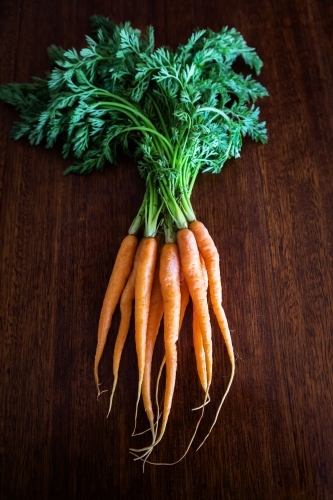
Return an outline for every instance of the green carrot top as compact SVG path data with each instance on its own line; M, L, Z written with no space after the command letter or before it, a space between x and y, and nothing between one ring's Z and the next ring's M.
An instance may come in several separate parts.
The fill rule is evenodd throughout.
M74 157L75 161L64 173L89 173L95 169L102 170L106 163L115 163L119 152L124 152L134 158L142 177L146 180L147 190L142 206L130 229L134 233L144 224L146 235L154 235L166 212L172 217L177 230L196 218L190 200L195 181L199 172L219 173L227 159L239 157L244 136L248 136L254 140L263 143L267 141L266 124L259 121L259 108L254 104L257 99L268 95L267 90L249 74L245 75L234 70L235 62L239 60L257 75L261 72L262 62L253 48L248 47L241 34L234 29L223 28L218 34L208 29L194 31L185 45L181 45L174 51L166 47L154 48L154 31L150 26L144 35L128 23L117 25L104 17L92 16L91 21L93 37L86 36L87 46L80 51L51 46L48 51L52 65L51 71L43 78L34 78L31 83L10 83L0 87L0 98L12 105L19 111L21 121L14 124L10 136L15 139L27 136L31 144L45 143L46 147L52 147L56 141L62 141L64 158Z

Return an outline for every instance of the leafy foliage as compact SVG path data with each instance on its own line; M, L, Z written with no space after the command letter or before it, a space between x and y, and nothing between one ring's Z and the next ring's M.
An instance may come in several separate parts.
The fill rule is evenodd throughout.
M124 151L135 158L142 176L157 188L169 211L173 212L166 201L170 196L176 200L188 219L194 215L185 208L190 207L189 198L198 171L218 173L229 158L239 156L245 135L263 144L268 140L265 123L259 121L259 108L254 105L256 100L268 95L266 89L249 74L244 75L234 70L234 63L240 58L256 75L260 73L262 62L253 48L248 47L242 36L234 29L223 28L218 34L210 30L196 30L185 45L181 45L174 51L166 47L154 48L154 28L148 27L145 34L131 27L130 23L117 25L105 17L93 16L91 20L92 36L86 36L87 45L79 52L74 48L67 50L53 45L48 50L52 70L43 78L34 78L31 83L11 83L0 87L0 98L12 105L20 112L21 121L14 124L11 135L15 139L27 136L32 145L45 142L46 147L52 147L58 140L62 142L64 157L74 157L76 163L65 171L83 174L102 169L107 162L116 163L118 151ZM177 224L178 214L171 213Z

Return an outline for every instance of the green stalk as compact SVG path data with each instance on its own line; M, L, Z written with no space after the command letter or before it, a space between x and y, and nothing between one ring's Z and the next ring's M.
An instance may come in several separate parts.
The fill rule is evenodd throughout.
M226 113L219 109L215 107L209 107L205 106L207 107L201 107L195 112L198 113L206 111L211 112L212 112L216 114L220 114L228 123L231 123L232 120L230 118Z
M128 231L129 234L137 235L144 223L145 219L145 214L146 206L149 194L149 192L147 188L144 195L144 198L140 208L131 225Z
M193 186L200 167L199 163L193 174L191 167L191 161L189 161L189 155L193 156L192 151L187 153L183 163L183 166L180 178L180 182L179 191L180 192L179 199L179 203L181 207L188 222L193 222L196 218L190 199L192 192Z
M154 125L145 114L141 112L140 108L127 100L117 95L101 89L98 89L96 94L106 95L110 97L114 100L119 101L119 103L115 102L113 104L120 107L125 107L132 111L136 115L141 118L144 123L150 128L156 130L156 127ZM166 132L166 136L164 139L169 140L168 134L161 113L153 99L152 100L155 108L158 113L160 119L163 127L163 122L164 124L164 131Z
M165 243L175 243L176 241L176 234L174 228L174 223L172 218L170 214L167 212L164 217L164 227Z
M171 144L169 140L159 132L153 124L140 112L134 106L111 102L105 101L100 101L99 104L107 107L107 109L118 111L122 112L130 118L136 126L134 127L130 127L125 131L136 130L152 134L154 143L156 148L159 152L164 151L168 157L169 161L171 161L173 149ZM137 117L141 118L147 126L141 124Z
M156 235L159 225L159 217L164 205L163 201L160 198L157 189L150 176L149 176L147 180L147 197L144 209L145 215L145 220L144 237L153 237Z
M172 146L171 145L167 139L160 133L155 129L152 129L148 127L141 126L137 126L135 127L129 127L122 130L122 132L128 131L132 131L136 130L149 133L157 136L162 142L164 144L169 147L167 151L164 147L159 148L159 152L161 152L161 148L167 155L169 160L171 161Z
M177 202L174 195L172 190L171 190L169 185L164 178L158 180L158 184L160 189L160 194L162 198L169 213L178 229L188 228L187 220L181 208Z
M166 125L161 112L158 105L156 103L154 99L152 98L151 100L153 104L158 116L163 130L166 138L167 138L171 146L170 138Z

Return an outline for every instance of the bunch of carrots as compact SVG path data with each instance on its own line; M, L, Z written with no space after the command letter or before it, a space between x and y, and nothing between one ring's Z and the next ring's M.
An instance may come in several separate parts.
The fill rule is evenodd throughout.
M154 48L154 28L148 27L145 35L127 23L118 25L103 16L92 16L91 21L93 37L87 36L87 46L79 51L50 46L49 54L53 69L43 78L35 78L31 84L10 83L0 87L0 98L19 109L21 121L14 125L11 134L15 140L27 135L32 145L44 142L50 148L60 139L63 143L63 157L73 156L77 162L64 172L86 174L95 169L102 170L107 163L115 163L119 150L132 156L147 186L142 204L119 249L106 292L100 316L93 374L100 395L99 367L116 307L120 307L121 318L113 356L113 383L109 407L110 412L117 383L121 357L134 311L135 336L138 370L138 386L135 421L141 397L149 421L151 440L147 447L130 451L147 463L151 453L164 436L172 405L177 371L177 341L186 309L190 299L193 305L193 342L198 375L203 392L202 412L184 456L192 444L209 398L213 374L212 328L208 303L209 298L230 358L231 375L207 437L215 424L235 375L235 359L229 327L222 304L222 291L218 250L204 224L197 220L191 202L191 196L197 176L202 172L219 173L227 159L239 157L245 135L262 144L268 139L265 123L259 121L259 108L254 105L255 100L268 95L267 90L249 74L236 73L234 66L235 60L242 60L246 67L259 75L262 63L255 50L247 45L241 34L234 29L223 28L218 34L209 29L194 31L187 43L174 51L166 47ZM158 407L154 413L151 390L151 370L155 342L162 320L164 328L164 356L160 371L165 370L165 389L162 416Z
M193 303L193 340L198 374L204 393L203 407L207 400L212 379L213 358L212 353L212 331L207 296L207 288L209 288L211 303L227 348L231 365L231 375L229 383L219 407L218 412L232 383L235 371L235 360L231 337L225 313L222 304L222 289L220 277L219 255L211 236L201 221L193 220L185 227L172 236L168 232L163 242L161 235L140 238L133 234L127 234L120 247L108 285L101 312L98 330L98 340L95 358L94 372L98 393L100 395L98 369L116 306L120 302L121 319L113 355L113 371L114 381L111 395L109 413L117 381L121 355L129 329L131 316L134 302L135 322L135 338L139 373L137 407L141 396L149 422L152 435L152 444L145 449L132 451L144 451L143 457L148 457L152 450L161 440L165 431L172 404L177 372L177 341L184 316L190 297ZM151 371L154 346L162 318L164 323L164 340L165 354L163 362L166 372L166 381L161 429L157 437L151 390Z

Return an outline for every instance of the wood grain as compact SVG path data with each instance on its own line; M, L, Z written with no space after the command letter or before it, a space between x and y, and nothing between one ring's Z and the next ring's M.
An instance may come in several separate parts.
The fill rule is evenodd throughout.
M61 176L66 165L59 148L49 150L10 140L8 134L16 115L12 109L0 102L0 479L0 499L141 499L326 500L333 499L333 342L333 91L333 4L329 0L262 2L239 0L229 2L182 0L132 2L128 1L1 0L0 7L0 83L29 80L32 75L43 76L48 67L46 48L52 44L81 47L89 30L89 16L95 13L109 16L117 22L131 21L137 28L154 25L157 45L184 43L194 28L232 26L241 31L249 45L255 46L265 64L260 79L271 94L259 104L269 131L269 144L262 146L246 141L241 159L228 162L219 176L204 175L199 178L192 198L197 215L208 226L220 252L225 306L237 355L236 379L212 436L196 454L194 447L180 465L142 468L128 453L128 447L145 442L143 438L132 438L137 378L133 333L127 341L112 413L106 420L107 397L96 399L92 368L99 311L117 249L142 200L144 185L131 161L124 157L118 165L87 177ZM201 400L191 340L191 315L189 310L179 342L179 371L173 409L164 440L156 451L156 460L176 460L188 444L197 414L190 410ZM229 373L228 359L221 338L214 336L215 364L221 374L212 387L212 397L197 442L205 435ZM112 335L100 371L106 389L111 383L111 356L114 340ZM138 426L146 426L142 409ZM162 355L162 344L159 338L157 354ZM120 320L116 313L114 332Z

